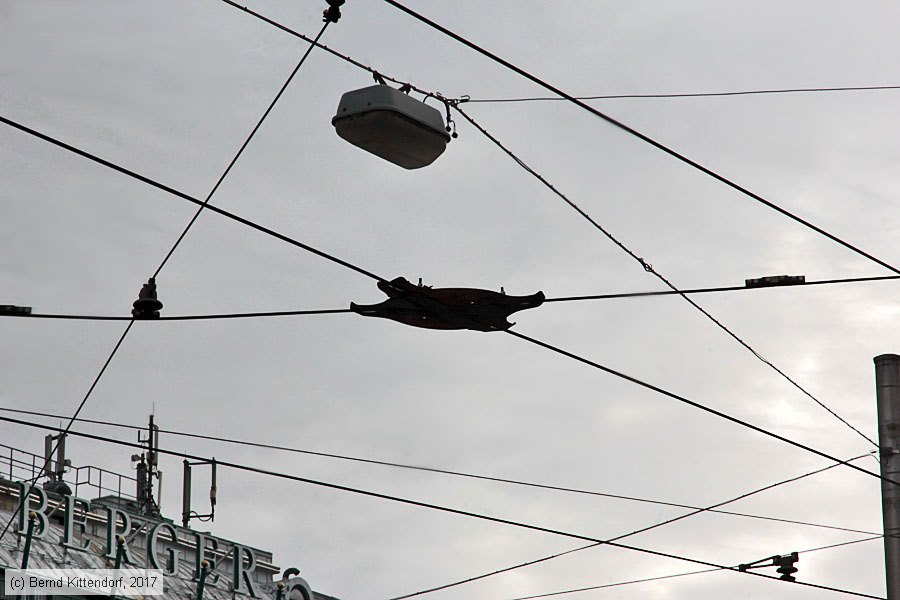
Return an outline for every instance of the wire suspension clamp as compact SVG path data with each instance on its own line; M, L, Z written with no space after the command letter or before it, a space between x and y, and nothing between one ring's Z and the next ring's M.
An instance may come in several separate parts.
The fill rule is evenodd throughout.
M327 0L328 8L323 13L323 21L327 23L337 23L341 16L340 8L345 2L345 0Z
M793 574L799 570L793 565L799 561L799 552L793 552L785 555L778 555L766 558L750 563L738 565L738 570L745 573L748 569L771 567L778 567L777 572L781 575L779 579L792 582L797 581Z

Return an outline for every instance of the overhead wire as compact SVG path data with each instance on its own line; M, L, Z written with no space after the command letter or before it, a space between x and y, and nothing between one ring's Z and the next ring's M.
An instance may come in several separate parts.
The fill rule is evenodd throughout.
M99 164L104 166L199 206L203 206L203 201L149 177L145 176L107 160L22 124L0 115L0 122ZM211 204L207 204L205 210L214 212L227 218L311 253L378 281L386 280L358 266L337 257L231 212Z
M0 115L0 121L46 141L158 188L199 205L201 201L175 189L153 180L80 149L4 117ZM824 453L788 439L715 410L693 402L657 387L608 369L597 364L547 344L546 347L620 376L645 387L680 400L717 415L783 441L839 463L838 459ZM387 280L357 266L272 230L210 204L207 209L222 215L341 265L379 281L385 282ZM545 344L509 330L507 333L521 337L539 345ZM849 466L879 478L878 475L849 464Z
M134 319L133 317L123 331L115 345L89 387L73 414L69 419L65 429L61 430L61 435L54 442L51 448L50 455L52 456L60 442L63 435L69 433L75 420L81 412L109 365L120 348L130 330L134 324ZM15 519L16 512L22 508L23 497L20 502L5 525L0 533L0 539L3 539ZM24 498L31 494L36 485L37 479L33 479L30 483L28 491Z
M639 579L607 584L590 586L534 595L517 597L510 600L535 600L541 598L555 597L560 595L618 587L695 575L721 571L724 569L714 568L681 573ZM798 551L799 554L806 554L879 539L883 536L874 536L845 542Z
M648 297L688 294L694 294L781 289L788 287L796 287L894 280L899 280L900 276L899 275L848 278L808 281L792 284L788 286L764 286L760 287L728 286L637 292L631 292L545 298L544 303ZM190 315L162 316L151 321L179 320L205 320L247 318L347 313L354 312L349 309L310 309L308 310L297 310ZM52 319L118 321L128 321L131 317L123 316L89 315L46 313L30 313L24 314L0 313L0 317L10 317Z
M217 211L215 212L220 212L220 214L224 214L222 211ZM201 203L201 210L202 210L204 206ZM207 318L213 318L213 316L209 317ZM231 216L226 214L224 215L227 216ZM110 166L112 165L108 165L106 166ZM177 193L176 195L178 195ZM188 318L190 318L189 316Z
M297 38L314 44L324 51L350 64L368 72L372 75L380 77L384 80L393 82L413 91L438 98L442 98L441 94L435 94L416 86L410 82L401 80L381 72L347 55L341 53L321 43L315 41L311 38L283 24L232 0L220 0L224 3L242 11L276 28Z
M574 96L578 100L583 101L613 99L638 99L673 98L724 97L731 96L812 93L858 91L899 90L900 86L894 85L885 85L883 86L856 86L834 87L782 88L712 92L674 93L648 93L597 95L587 96ZM525 97L503 98L469 98L465 102L478 103L517 103L541 101L569 101L566 97L553 96L555 97Z
M215 458L216 464L221 467L302 483L324 488L398 503L436 511L553 535L592 542L601 542L609 546L652 556L672 559L704 566L725 569L734 572L780 582L788 583L776 577L753 571L741 571L736 567L727 566L708 561L601 539L580 534L445 506L299 476L283 472L240 464ZM92 434L70 430L69 435L138 449L142 448L141 444ZM879 600L885 600L880 597L853 591L802 581L788 582L797 585ZM161 454L189 460L211 462L210 458L183 452L157 448L156 451ZM60 431L60 428L1 416L0 421L8 422L45 430Z
M298 310L237 313L227 313L192 315L161 316L157 318L148 319L144 322L171 321L207 320L271 317L352 313L351 309L320 309L316 310ZM4 314L0 316L46 319L81 320L120 321L126 321L132 318L124 316L85 315L65 314L31 313L22 315Z
M726 512L715 509L744 499L748 497L824 472L840 465L834 464L822 468L747 492L731 499L716 503L704 508L681 506L683 508L691 508L692 511L633 531L610 538L609 541L616 541L668 525L675 522L707 512L719 513ZM592 543L561 552L542 557L445 584L391 598L390 600L402 600L486 579L486 578L531 566L602 545L598 543ZM860 533L880 537L884 536L872 532L854 530L851 533ZM858 460L873 454L867 453L847 460L847 462Z
M512 330L506 330L505 333L546 349L639 386L671 398L688 405L783 442L834 462L840 463L852 469L880 480L900 485L898 481L867 470L832 456L826 453L723 412L632 376L603 365L599 363L540 340Z
M652 138L617 120L506 60L463 37L434 21L394 0L382 0L388 4L523 77L576 105L612 125L647 143L739 192L829 239L838 244L899 275L899 269L793 213L743 186Z
M418 465L324 452L238 439L207 435L191 432L158 428L159 433L173 436L219 442L234 445L279 451L359 463L411 470L505 484L598 497L720 514L724 515L820 528L846 532L873 535L874 532L824 524L731 511L719 510L713 507L702 508L684 504L604 492L518 480L426 466ZM839 465L832 464L825 467L748 493L719 504L721 506L769 489L826 471ZM108 421L80 418L77 422L127 429L134 431L143 431L145 427ZM0 407L0 412L4 412L57 419L59 415L44 412ZM848 459L848 462L856 461L873 453L869 453Z
M154 273L153 277L157 277L165 265L194 224L204 209L208 206L210 201L253 138L273 109L309 55L332 21L326 18L323 25L313 41L306 50L278 92L232 159L207 196L179 236Z
M629 248L565 194L560 191L543 176L526 163L458 106L458 103L453 103L454 108L472 125L525 170L561 199L617 246L642 266L645 271L653 275L692 306L764 364L768 366L784 379L834 417L872 445L878 447L876 442L820 400L772 362L763 356L748 343L718 319L683 292L645 260Z
M788 285L752 287L742 286L728 286L667 290L640 292L616 293L545 298L544 303L610 299L674 295L711 293L741 291L783 289L793 287L813 286L850 283L895 280L900 279L898 275L847 278L807 281L795 283Z

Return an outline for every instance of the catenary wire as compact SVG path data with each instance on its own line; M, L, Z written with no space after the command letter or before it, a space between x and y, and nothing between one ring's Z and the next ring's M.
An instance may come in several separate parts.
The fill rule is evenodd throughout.
M718 514L855 533L875 535L875 532L796 520L700 507L671 502L603 492L510 479L425 466L308 450L297 448L167 429L158 429L159 433L176 436L293 453L389 467L405 469L527 487L614 499L640 503L709 512ZM719 504L721 506L769 489L826 471L839 465L832 464L827 466L794 478L776 483ZM142 431L145 427L108 421L79 418L78 422ZM0 407L0 412L4 412L57 419L59 415L43 412ZM848 462L855 461L867 456L872 456L872 452L848 459Z
M407 13L523 75L568 100L574 101L586 109L680 159L789 217L889 269L900 275L897 269L865 253L859 249L794 215L666 147L554 88L433 22L397 3L390 0L385 0ZM877 443L822 402L770 361L762 356L704 309L691 300L681 291L652 269L652 266L626 248L582 210L560 193L548 182L508 150L459 108L459 102L453 102L455 109L498 145L523 167L537 177L604 233L624 250L635 258L649 271L654 273L672 289L672 293L678 293L765 364L771 368L841 422L871 444L877 447ZM308 38L277 22L228 0L222 0L226 3L242 10L282 30L307 40ZM327 48L323 48L338 57L372 73L378 72L347 56ZM560 301L563 299L552 299L548 301ZM410 86L418 91L424 91ZM389 77L393 81L399 81Z
M741 193L818 233L896 274L900 274L900 269L895 267L821 228L743 186L627 125L615 119L541 79L507 61L430 19L394 0L383 1L501 65L600 118L612 125L634 136Z
M400 503L441 512L558 536L592 542L601 542L609 546L653 556L672 559L704 566L725 569L733 572L786 583L879 600L886 600L881 597L803 581L786 582L776 577L753 571L739 571L737 567L726 566L703 560L600 539L584 535L445 506L308 478L272 470L217 459L216 464L221 467L297 482L348 493ZM103 436L69 430L69 435L139 449L143 448L139 443L120 440ZM161 454L189 460L211 462L210 458L183 452L158 448L157 451ZM61 431L58 427L51 426L0 416L0 421L8 422L35 428L54 431Z
M237 3L231 0L221 0L221 1L295 37L314 44L324 51L344 61L381 78L407 87L411 90L427 95L438 97L443 97L439 94L431 93L416 86L409 82L406 82L380 72L371 67L364 64L321 43L316 42L306 35L291 28L264 15Z
M196 204L201 205L201 201L189 195L61 141L0 115L0 121L15 128L134 178ZM834 461L841 462L836 458L725 414L719 412L623 374L617 372L562 350L508 330L507 333L533 342L624 378L717 415ZM338 258L225 210L210 204L207 209L258 230L379 281L389 283L385 279L348 262ZM881 476L849 464L853 468L876 477Z
M792 284L788 286L763 286L759 287L735 286L729 286L653 291L574 296L546 298L543 303L624 298L710 293L759 290L784 289L788 287L796 287L826 285L848 283L895 280L900 279L898 275L833 279L808 281Z
M202 201L176 189L95 155L0 115L0 122L92 161L107 167L156 188L200 206L204 205ZM291 238L278 232L211 204L207 204L206 209L268 235L373 279L384 282L384 279L360 267L306 244Z
M165 265L194 224L202 212L225 179L279 100L309 55L332 21L326 18L324 23L315 39L306 50L278 92L232 159L207 196L179 236L154 273L153 277L157 277Z
M209 199L208 197L206 201L202 206L201 204L200 208L194 218L188 226L188 227L179 239L178 241L182 239L184 235L190 227L196 219L197 215L199 215L200 211L202 211L206 203L208 203ZM182 318L180 319L201 318L222 318L221 316L211 315L209 316L192 317L188 316L189 317L174 317L175 319ZM303 311L303 313L294 312L284 313L266 313L270 315L273 314L305 314L314 311ZM160 265L160 269L161 269L165 262L171 255L171 254L175 249L174 245L172 249L170 252L166 257L163 262L163 265ZM327 311L330 312L350 312L348 311ZM176 242L175 246L177 246L178 242ZM159 271L159 270L157 270L157 275ZM218 182L221 183L221 180ZM234 162L232 162L233 166ZM230 170L230 165L229 168ZM224 179L224 174L223 177Z
M805 93L812 93L854 91L898 90L900 86L894 85L886 85L884 86L862 86L828 87L794 88L746 90L719 92L671 93L629 94L596 95L592 96L577 96L576 99L582 101L610 99L639 99L672 98L721 97L731 96ZM465 102L478 103L514 103L544 101L568 101L563 97L555 96L553 97L484 98L469 98Z
M165 316L143 320L146 322L171 321L208 320L222 319L253 318L287 316L333 314L354 312L349 309L320 309L318 310L300 310L240 313L226 313L199 315L187 315ZM125 321L132 319L128 316L122 316L56 314L33 313L24 315L13 315L9 314L0 316L5 316L29 318L75 320Z
M0 115L0 121L33 136L127 175L152 186L199 205L201 201L175 189L106 160L4 117ZM580 361L625 378L640 385L687 403L785 442L837 462L841 461L826 454L730 416L719 412L623 374L617 372L562 350L511 331L506 332L512 335L518 336ZM208 209L231 219L341 265L379 281L387 280L352 264L258 224L213 205L208 205ZM848 466L875 477L881 476L852 465ZM900 485L900 483L890 480L894 484Z
M505 151L524 168L537 177L624 250L640 262L645 269L655 274L671 288L673 293L679 294L699 310L760 360L771 368L824 409L868 442L876 447L877 443L822 402L770 361L766 359L701 307L687 297L684 292L679 290L658 273L653 270L652 266L633 253L613 237L586 213L559 192L548 182L507 149L497 140L475 122L459 106L459 102L452 102L455 109ZM680 159L799 222L899 274L897 269L871 256L813 225L709 170L647 137L587 106L575 101L588 110ZM397 3L390 0L385 1L436 28L465 44L544 86L568 100L570 97L499 58L489 53ZM244 11L282 30L304 39L308 38L260 14L240 6L230 0L222 0L228 4ZM329 52L363 69L376 73L376 71L349 57L325 48ZM561 301L561 299L553 299L549 301ZM418 88L412 87L418 91L423 91Z
M603 294L546 298L543 303L615 299L675 295L782 289L786 287L796 287L893 280L899 280L900 276L889 275L885 276L862 277L809 281L785 286L764 286L760 287L730 286L637 292ZM349 309L314 309L304 310L234 313L225 313L201 315L162 316L152 321L179 320L203 320L264 317L347 313L354 312ZM85 315L44 313L14 314L10 313L0 313L0 317L10 317L77 320L126 321L131 317L123 316Z
M506 330L505 333L562 355L566 357L630 382L644 388L666 396L739 425L829 460L843 464L852 469L870 476L896 485L900 485L898 481L867 470L827 454L821 451L733 416L654 385L606 366L558 347L512 330Z
M878 447L876 442L820 400L772 362L764 357L744 340L708 311L686 295L650 264L625 245L565 194L560 191L545 178L526 163L458 106L454 104L455 109L473 126L525 170L561 199L617 246L642 266L644 270L652 274L728 335L760 361L769 367L780 376L838 420L872 445Z
M624 250L633 256L649 271L656 275L672 288L672 293L679 294L699 310L765 364L771 368L841 422L875 447L877 443L822 402L770 361L766 359L701 307L685 296L687 292L679 290L659 274L655 272L649 264L626 248L608 233L588 215L568 199L560 194L564 200L602 231ZM710 171L654 141L596 111L587 105L583 107L612 123L632 133L678 158L693 165L712 176L756 199L824 235L873 260L877 263L899 274L898 270L850 245L815 226L782 209ZM469 98L450 102L456 110L498 145L523 167L537 177L559 195L556 189L519 159L476 123L458 106L462 101L469 102ZM528 77L533 79L533 77L506 63L497 57L473 45L467 41L395 2L388 2L393 5L466 44ZM440 94L431 94L406 82L386 76L350 57L320 45L326 51L354 65L371 73L404 85L419 92L443 98ZM308 37L258 13L229 0L222 1L290 34L310 42ZM608 297L626 297L624 296L595 296L591 297L550 299L546 301L559 301L579 299L596 299ZM535 81L563 96L562 100L570 100L568 96L540 81ZM635 294L638 295L657 295L661 293ZM893 86L880 86L880 88L888 89ZM703 291L717 291L711 289Z
M700 574L715 572L723 570L718 568L713 568L669 575L659 576L627 581L572 589L515 598L510 600L535 600L539 598L544 598L579 592L610 588L676 578ZM834 544L798 551L801 554L806 554L834 548L844 546L880 539L883 536L875 536Z
M633 531L610 538L609 541L617 541L667 525L706 512L725 512L716 510L719 507L736 502L749 497L823 472L839 466L835 463L822 468L771 484L704 508L680 506L684 508L691 508L693 511ZM598 543L593 543L514 565L449 583L392 598L391 600L401 600L442 590L485 579L492 576L509 572L551 560L602 545ZM870 532L854 530L851 532L865 534L879 538L884 536ZM847 462L858 460L870 456L871 452L847 460Z

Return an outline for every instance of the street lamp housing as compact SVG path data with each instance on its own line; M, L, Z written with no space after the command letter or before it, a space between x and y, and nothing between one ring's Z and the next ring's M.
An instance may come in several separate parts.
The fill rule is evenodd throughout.
M380 84L344 93L332 122L339 136L354 145L406 169L416 169L429 165L443 153L450 138L439 110L387 85Z

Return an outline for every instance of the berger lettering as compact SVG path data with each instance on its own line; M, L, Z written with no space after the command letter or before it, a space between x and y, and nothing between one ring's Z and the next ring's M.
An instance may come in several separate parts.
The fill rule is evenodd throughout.
M90 545L90 541L86 540L82 545L74 544L75 527L77 526L82 534L86 533L87 521L87 514L90 509L90 502L72 495L65 495L65 516L63 535L60 539L60 544L65 548L82 551L86 551ZM83 505L82 517L79 521L76 516L76 508L79 503Z
M159 562L157 547L160 530L165 528L171 538L174 545L178 543L177 532L174 526L166 522L160 522L152 528L147 537L147 555L151 566L155 569L161 570L166 576L176 575L178 570L178 554L174 548L166 548L168 554L167 567L163 568Z
M177 547L186 547L189 543L178 537L179 530L188 532L193 536L196 548L193 558L195 580L199 580L201 564L204 559L210 562L206 585L216 585L220 578L216 571L220 566L220 562L232 558L232 569L229 591L258 598L253 576L257 563L257 557L253 549L199 532L179 528L168 522L141 521L118 508L103 505L106 521L106 538L105 558L116 559L116 536L121 535L125 540L123 562L132 565L137 563L128 546L129 536L136 528L151 527L146 533L147 554L145 563L154 569L162 570L165 575L174 576L178 573L179 555L183 553ZM75 541L76 533L86 534L89 516L100 516L91 510L92 504L87 500L70 495L64 495L64 509L63 534L58 540L59 545L70 551L87 551L90 545L89 541L80 544ZM47 496L42 489L36 487L31 490L31 496L37 496L37 504L29 497L28 501L21 503L18 516L18 532L23 536L27 530L27 514L35 511L37 518L32 537L33 541L42 541L49 529L49 522L45 512L48 507ZM171 538L171 547L165 547L166 561L165 569L160 562L160 532ZM19 497L24 498L29 490L29 486L19 481ZM220 544L228 544L231 548L224 548L220 552ZM38 583L37 585L52 586L54 583ZM217 559L224 552L225 559Z
M31 505L31 499L29 494L26 502L20 502L19 521L18 531L24 534L27 530L26 517L33 511L37 517L37 523L32 535L32 540L42 540L48 530L48 521L44 512L47 507L47 497L43 490L35 486L26 486L24 482L19 482L19 498L25 498L30 489L32 494L36 494L39 499L39 505L36 507Z

